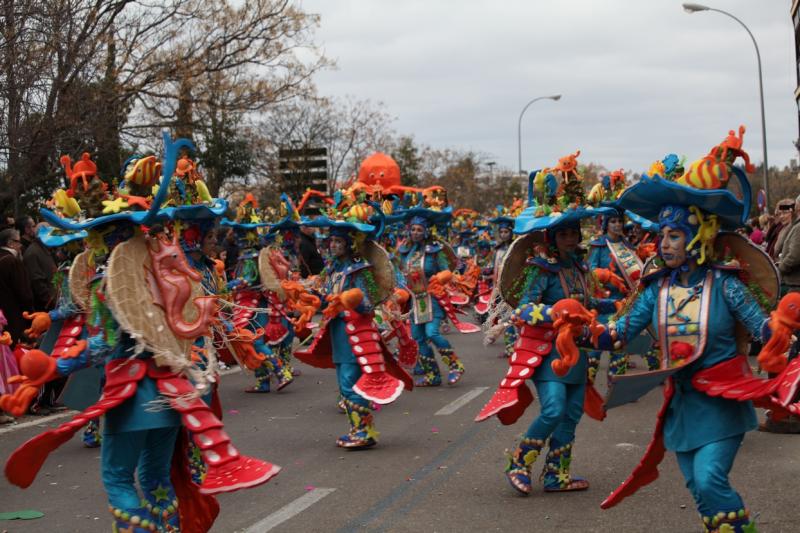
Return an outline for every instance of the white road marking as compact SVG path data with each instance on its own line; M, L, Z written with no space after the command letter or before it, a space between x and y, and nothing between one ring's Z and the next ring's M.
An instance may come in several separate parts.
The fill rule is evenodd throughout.
M34 426L42 426L50 422L78 414L78 411L70 410L42 417L37 417L29 421L0 426L0 434L8 433Z
M465 405L488 389L490 387L476 387L445 406L435 413L435 416L441 416L453 414L457 410Z
M244 530L244 533L265 533L297 515L315 503L336 490L335 488L315 488L295 500Z

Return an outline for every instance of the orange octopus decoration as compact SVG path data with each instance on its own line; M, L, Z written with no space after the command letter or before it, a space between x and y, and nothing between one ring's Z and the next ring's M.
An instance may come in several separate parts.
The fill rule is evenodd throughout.
M772 334L770 338L758 354L757 360L762 369L771 373L779 373L784 370L787 364L786 353L790 346L793 333L800 328L800 293L792 292L782 298L775 310L771 312L771 319L769 323Z
M295 332L299 334L311 320L320 306L320 299L306 291L302 284L296 281L282 280L281 285L286 295L286 303L291 309L300 313L299 317L290 320L294 327Z
M592 344L596 344L598 336L605 331L605 327L597 322L597 312L588 310L576 300L570 299L562 299L552 306L551 313L553 320L553 328L558 331L555 343L561 358L552 361L551 366L556 375L564 377L577 362L579 357L579 350L573 339L583 333L584 327L588 325Z
M76 191L79 180L85 192L89 190L89 183L97 174L97 165L91 159L89 152L84 152L79 160L73 166L71 158L67 155L61 156L60 162L64 169L67 177L70 181L70 186L67 192L70 197L73 197Z

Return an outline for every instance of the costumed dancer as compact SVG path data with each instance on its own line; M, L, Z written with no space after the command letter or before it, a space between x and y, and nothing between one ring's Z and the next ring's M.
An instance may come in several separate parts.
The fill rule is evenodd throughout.
M635 250L623 236L624 214L618 210L602 217L602 235L591 241L588 261L590 270L597 280L605 296L620 303L637 284L643 265ZM629 364L628 352L619 352L611 351L609 360L608 375L623 375L627 372ZM599 365L602 352L593 350L589 352L590 374L593 380ZM608 322L609 315L601 315L601 322Z
M62 401L71 409L82 410L96 402L102 389L102 363L93 366L89 364L86 353L70 358L60 358L78 341L85 340L88 334L86 328L86 313L89 308L88 291L83 275L90 267L87 263L90 253L83 253L82 241L88 236L87 231L65 232L49 226L42 226L37 237L45 246L58 249L63 258L54 277L54 282L57 292L56 303L53 309L47 312L24 313L25 317L31 320L31 327L24 332L31 339L41 339L39 350L58 358L59 374L69 377L62 393ZM101 440L99 418L93 418L85 427L82 438L84 445L88 448L100 447ZM74 391L86 388L97 387L97 394L90 397L80 394L73 394ZM79 293L77 300L73 297L71 286ZM79 162L75 164L79 169L83 162ZM74 260L80 255L80 260Z
M398 250L399 259L406 286L411 294L411 312L412 336L419 346L418 363L424 373L415 380L416 386L438 386L442 383L440 370L431 347L432 342L448 369L447 382L452 385L460 380L465 370L464 366L450 344L440 332L441 321L448 317L460 331L469 332L480 331L477 326L459 321L456 317L455 310L444 287L451 280L457 261L452 250L446 242L438 240L433 233L433 225L449 223L452 212L449 207L437 210L423 207L414 207L403 211L403 215L409 224L409 238Z
M394 275L388 255L377 243L382 230L382 222L376 227L368 222L376 210L370 205L355 204L343 212L333 208L325 215L312 220L302 220L304 225L329 228L330 261L323 274L325 299L324 320L310 345L306 348L295 352L295 358L317 368L335 368L340 393L350 426L349 432L336 440L337 446L348 449L359 449L375 446L378 435L374 427L372 404L388 404L397 399L404 390L413 388L412 379L395 361L384 344L374 321L374 308L391 294L394 287Z
M291 370L277 352L277 348L290 333L288 328L282 327L280 311L276 307L274 298L270 301L269 291L264 290L258 267L259 248L268 240L274 238L275 234L264 233L267 226L256 213L258 202L249 192L238 206L236 221L222 219L221 226L233 228L239 242L240 250L233 278L227 283L233 294L233 326L237 334L251 341L255 351L265 359L255 370L256 384L244 391L251 393L268 393L271 389L270 379L275 378L279 392L294 380Z
M602 402L591 384L587 384L588 357L584 351L567 350L555 328L578 328L583 331L586 324L597 332L597 310L573 316L570 311L583 306L597 308L601 313L614 309L613 301L592 298L588 267L581 255L581 220L607 213L610 209L584 206L582 178L576 171L578 153L561 159L554 170L560 173L560 182L534 202L534 190L529 190L529 207L516 218L514 233L524 235L515 240L506 256L498 282L503 299L513 308L512 319L517 328L519 336L509 361L510 368L498 389L476 418L479 422L495 415L506 425L516 422L534 398L524 381L532 379L541 403L541 411L509 458L505 473L512 487L525 496L532 491L531 467L550 440L541 478L546 492L586 490L590 485L586 480L573 476L570 469L576 427L585 410L594 418L602 419ZM556 180L555 173L545 178L551 183Z
M494 342L494 330L504 323L507 324L503 330L504 350L501 356L510 357L514 350L513 346L517 338L516 328L507 319L511 309L505 304L499 293L497 282L499 278L501 266L514 238L513 231L515 218L522 209L522 203L519 199L514 201L510 210L501 205L496 208L497 215L488 221L497 226L497 243L494 248L493 261L489 270L490 280L486 291L482 292L475 310L479 313L483 312L488 314L491 318L484 323L487 333L484 342L490 344Z
M68 157L61 158L70 181L70 195L61 188L55 196L60 215L44 208L41 215L51 224L66 231L86 230L90 269L83 271L89 302L87 324L89 339L77 342L58 359L85 357L93 363L104 359L106 382L100 400L70 421L27 441L8 457L4 474L12 484L25 488L31 484L48 455L92 419L105 414L100 473L108 496L114 531L208 531L220 509L212 495L252 487L266 482L280 470L277 466L239 454L211 409L200 399L212 376L193 365L190 356L195 337L207 335L217 306L214 298L200 297L199 274L189 266L176 241L144 236L140 228L154 223L165 200L180 148L193 148L188 140L173 142L165 132L163 166L152 158L134 181L114 189L100 179L88 153L74 167ZM57 359L35 349L22 355L20 388L12 395L0 396L0 406L13 413L24 411L41 384L60 375ZM179 428L188 427L209 471L200 487L192 483L186 461L186 443ZM159 185L155 198L147 198L139 191L150 191L155 184Z
M695 162L674 183L659 176L645 177L622 195L616 204L660 223L660 256L647 264L636 296L600 338L600 345L623 345L649 325L656 328L662 355L660 372L667 378L664 403L658 415L655 433L645 455L630 477L601 504L608 509L658 477L658 466L666 450L674 451L688 488L693 495L706 532L752 532L756 529L740 495L731 487L728 476L746 432L758 426L753 403L783 414L799 412L797 393L799 365L793 361L787 365L786 353L794 330L799 328L800 297L795 293L786 297L768 319L764 312L775 304L778 294L779 278L770 259L744 236L719 230L740 228L746 221L751 201L750 186L743 170L732 165L738 156L744 157L746 170L753 171L746 153L741 150L743 127L737 137L734 132L702 159ZM779 374L773 379L754 378L746 357L748 339L745 330L754 338L766 342L758 358L761 368ZM735 175L744 196L741 201L725 189L731 175Z

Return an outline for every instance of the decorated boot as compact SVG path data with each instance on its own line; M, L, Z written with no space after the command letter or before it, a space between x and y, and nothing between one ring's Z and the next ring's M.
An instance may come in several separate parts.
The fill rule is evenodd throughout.
M601 352L593 350L587 352L588 357L588 361L587 376L589 384L594 384L599 367L600 361Z
M529 438L523 438L516 450L508 457L509 461L505 471L506 476L514 489L527 496L531 491L531 467L539 455L545 441Z
M432 353L425 354L419 353L419 360L425 373L415 379L414 385L418 387L440 386L442 381L439 366Z
M82 436L83 443L86 448L97 448L101 446L102 437L99 431L99 419L92 419L87 425L83 433L83 438Z
M448 384L453 385L459 381L465 371L463 363L460 360L455 354L452 348L443 348L438 350L443 362L448 366Z
M750 518L749 511L745 509L741 509L736 511L718 513L712 517L704 516L702 517L705 533L757 533L755 524Z
M270 393L270 381L269 362L265 360L254 372L256 380L256 385L245 390L245 392L252 393Z
M188 463L192 480L197 486L201 486L206 474L205 464L202 459L201 449L192 442L189 442L187 448Z
M346 399L343 399L351 429L349 433L337 439L337 446L349 449L361 449L370 447L375 445L378 434L373 427L373 415L369 409Z
M278 389L279 391L288 385L293 382L294 378L291 367L287 365L281 364L281 368L277 370L276 374L278 382Z
M610 354L610 358L608 371L609 375L625 375L629 367L629 359L628 354L621 352L612 352Z
M416 376L422 376L426 374L422 361L422 357L418 357L417 361L413 369L413 375Z
M504 340L504 353L500 356L508 358L514 354L515 348L515 344L517 340L518 335L516 330L514 326L510 326L505 329L503 336Z
M570 491L585 490L589 487L589 483L584 479L570 476L570 471L572 442L561 445L554 439L550 438L550 445L542 475L545 492L563 492Z
M151 517L148 510L144 507L132 510L126 510L110 507L108 507L114 518L112 525L112 533L148 533L158 531L158 527L155 521Z
M653 347L644 354L642 356L646 364L648 370L651 371L660 369L661 361L661 357L660 350L654 347Z
M178 511L178 501L174 491L171 485L168 481L164 483L158 483L154 486L146 487L142 487L144 498L141 503L147 510L151 518L157 525L160 531L167 533L178 533L180 530L180 519Z

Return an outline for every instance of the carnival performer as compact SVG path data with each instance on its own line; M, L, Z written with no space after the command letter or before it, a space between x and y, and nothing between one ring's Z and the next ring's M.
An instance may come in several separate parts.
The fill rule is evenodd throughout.
M0 407L13 413L24 411L41 384L62 375L61 359L84 358L91 364L103 360L106 380L100 400L68 422L25 442L9 458L4 472L11 483L24 488L30 485L49 454L92 419L105 414L101 464L101 474L113 519L112 531L208 531L220 509L212 495L252 487L266 482L280 470L277 466L239 454L211 409L200 398L209 384L208 374L191 362L190 351L195 338L209 333L216 306L215 298L192 296L199 293L199 274L190 268L177 242L144 235L140 228L153 225L166 198L180 148L193 148L188 140L173 142L165 132L163 164L145 157L132 175L117 189L101 179L88 153L74 166L68 156L62 159L70 185L70 195L60 188L53 197L58 213L43 208L42 215L51 224L65 231L86 231L87 252L82 263L74 263L70 275L75 277L78 289L72 291L73 299L87 297L87 340L75 342L56 358L34 349L22 355L20 387L14 394L0 397ZM192 483L186 462L186 443L180 430L183 425L190 429L209 471L200 487ZM159 185L156 197L145 197L155 184ZM189 323L184 316L196 317Z
M435 346L448 369L447 382L452 385L460 380L465 371L464 365L454 351L451 345L440 332L441 322L447 316L461 330L455 311L443 287L452 279L452 271L457 262L454 253L447 243L439 240L433 235L433 225L445 224L450 220L452 212L449 207L439 210L422 207L414 207L404 211L403 215L408 222L409 239L398 249L399 260L406 285L411 295L411 310L412 336L419 346L418 363L424 373L415 380L416 386L440 386L442 381L439 367L430 344Z
M563 300L567 308L585 306L608 312L614 309L613 301L592 298L588 266L582 258L580 220L608 213L610 209L585 206L581 177L577 172L576 154L563 158L547 177L538 177L541 182L559 183L541 196L529 189L529 207L516 218L514 233L520 234L508 253L508 260L522 269L504 266L499 284L503 298L513 310L512 321L517 326L519 337L509 361L510 367L498 390L476 418L479 422L496 414L503 424L515 423L534 398L524 381L532 379L541 403L541 414L534 420L509 458L505 473L512 487L525 496L532 491L531 467L550 440L541 479L546 492L586 490L590 485L586 480L572 475L570 469L576 427L584 412L585 399L593 403L589 415L601 419L598 408L599 396L587 382L588 357L584 351L565 351L553 328L568 320L579 320L575 325L595 324L596 313L571 318L553 305Z
M240 251L233 278L227 283L233 294L234 315L232 320L235 330L244 337L252 338L253 347L264 360L255 371L256 382L254 386L246 389L247 393L269 393L271 389L271 378L275 378L279 392L294 380L291 370L273 347L279 346L290 333L288 329L281 326L281 316L274 299L270 303L269 292L264 290L258 267L259 248L268 240L273 239L276 235L266 233L267 223L263 222L257 212L258 202L249 192L238 206L236 221L222 219L221 226L233 228L239 241Z
M493 261L489 270L490 280L487 289L479 297L479 302L476 308L477 313L483 311L493 318L488 322L486 343L494 343L493 334L489 333L499 326L497 322L503 321L500 317L506 315L508 308L500 296L497 284L502 264L514 238L513 231L515 218L520 212L522 208L522 202L516 199L510 209L500 206L496 208L497 215L488 221L497 227L497 243L494 247ZM513 324L508 323L503 330L504 349L501 356L510 357L513 352L517 336L516 330Z
M45 246L58 250L58 255L64 259L59 262L54 281L57 293L54 309L47 312L24 313L25 317L31 320L31 327L24 332L31 339L41 339L39 349L56 357L62 355L79 340L85 340L88 335L86 327L86 313L89 308L88 289L84 294L78 282L79 270L89 270L88 260L90 253L83 253L83 241L88 235L86 231L72 232L65 232L49 226L42 226L39 231L38 238ZM87 358L89 354L85 353L77 358L58 358L59 374L70 376L62 393L62 400L68 408L83 410L97 400L102 389L102 364L90 365ZM100 418L93 418L85 427L82 438L84 446L88 448L97 448L101 445ZM97 388L97 394L89 398L75 397L71 391L84 387ZM72 294L71 285L80 293L76 302ZM71 280L70 274L74 264L76 270Z
M740 495L731 487L728 476L746 432L758 426L753 403L786 413L797 412L799 406L793 393L798 383L796 362L787 364L785 353L793 330L800 327L797 317L798 298L791 295L778 305L769 321L764 313L778 300L778 277L769 258L743 236L719 230L733 230L745 223L751 200L749 183L743 169L732 166L737 157L744 157L746 169L753 170L741 146L743 127L737 137L734 131L705 157L691 164L683 175L673 182L658 176L645 176L619 198L617 205L660 223L660 255L643 274L638 295L609 326L609 331L600 337L600 346L621 346L649 325L656 329L662 354L661 371L668 379L664 392L665 400L657 420L655 434L643 458L630 477L601 504L607 509L658 477L657 469L666 449L675 452L687 486L695 500L706 532L752 532L756 529ZM779 374L768 380L753 377L746 356L747 338L736 332L741 327L756 339L767 341L758 358L761 367ZM740 200L725 189L728 180L735 175L744 198Z
M405 390L413 389L412 379L397 364L384 345L374 320L374 308L391 294L394 287L394 276L388 255L377 243L382 228L369 224L370 218L376 212L373 206L356 204L343 211L333 208L328 213L313 220L302 220L303 225L329 229L330 260L324 272L325 319L311 344L307 348L294 352L298 360L319 368L335 368L340 394L350 426L349 432L336 440L337 446L347 449L362 449L376 445L378 434L374 427L373 403L381 405L391 403Z
M602 287L606 297L621 302L630 291L634 289L640 276L643 265L635 250L627 241L623 235L625 219L622 211L617 210L602 217L602 235L591 241L588 261L590 270ZM627 372L629 365L629 353L622 351L610 351L608 375L622 375ZM588 353L590 374L593 380L598 368L602 352L593 350ZM601 315L601 322L608 322L609 315Z

